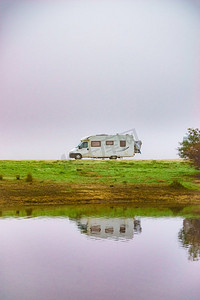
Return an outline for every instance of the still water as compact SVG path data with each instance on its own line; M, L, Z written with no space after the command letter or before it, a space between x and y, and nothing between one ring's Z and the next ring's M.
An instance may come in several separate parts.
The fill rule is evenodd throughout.
M15 215L10 214L0 218L0 300L21 299L59 299L145 299L200 299L200 219L168 216L162 217L143 216L129 214L116 216L111 213L104 216L79 214L74 217L63 215L47 215L38 213L34 216L32 210L21 216L18 210Z

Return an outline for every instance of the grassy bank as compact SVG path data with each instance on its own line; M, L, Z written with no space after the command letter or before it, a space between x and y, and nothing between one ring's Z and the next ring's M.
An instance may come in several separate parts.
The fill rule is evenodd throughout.
M148 160L144 161L124 160L115 161L105 160L68 160L64 161L0 161L0 173L2 180L0 180L0 205L34 205L72 204L99 203L106 202L110 203L121 202L132 202L143 203L144 201L148 203L153 202L187 203L191 204L200 202L199 172L184 161L178 160ZM26 181L28 172L32 175L33 180Z
M0 161L0 173L5 180L15 180L18 174L22 180L30 172L35 180L71 183L72 184L76 183L85 184L105 184L109 185L114 183L119 184L125 183L140 184L154 184L171 183L175 180L177 180L186 187L191 188L198 188L194 181L193 175L197 174L198 172L186 162L177 160L176 161L170 160L164 160L158 161L154 160L136 161L120 160L122 161L94 160L82 160L81 161L69 160L64 161Z

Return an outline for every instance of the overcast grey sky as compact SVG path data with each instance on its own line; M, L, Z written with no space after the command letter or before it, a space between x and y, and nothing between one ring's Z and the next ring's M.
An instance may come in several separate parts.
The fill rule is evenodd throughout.
M81 137L99 133L117 133L136 127L139 137L143 141L142 154L135 157L142 159L176 158L178 144L189 127L200 127L200 11L198 1L134 0L81 0L55 1L7 0L0 3L0 93L0 159L59 159L62 153L68 154L69 150L79 143Z

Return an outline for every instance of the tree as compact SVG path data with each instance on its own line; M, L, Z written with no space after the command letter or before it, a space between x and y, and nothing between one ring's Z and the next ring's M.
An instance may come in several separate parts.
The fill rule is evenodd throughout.
M198 168L200 168L200 141L198 142L193 146L190 148L190 152L189 157L192 161L194 165Z
M191 159L191 160L194 164L196 167L200 167L200 131L198 128L194 129L192 128L188 128L188 130L187 134L183 139L183 141L179 143L180 147L178 147L178 153L181 158Z

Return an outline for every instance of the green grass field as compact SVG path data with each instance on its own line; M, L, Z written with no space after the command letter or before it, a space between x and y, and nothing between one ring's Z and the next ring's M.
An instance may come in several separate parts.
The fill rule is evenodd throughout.
M195 183L195 179L194 175L200 173L187 162L180 160L120 160L116 161L106 160L89 160L43 161L34 161L0 161L0 174L3 178L3 180L16 180L16 176L20 175L20 180L24 180L28 173L32 174L34 180L42 181L63 182L71 184L75 183L84 184L147 184L169 184L174 181L178 181L187 188L199 189L199 184Z

